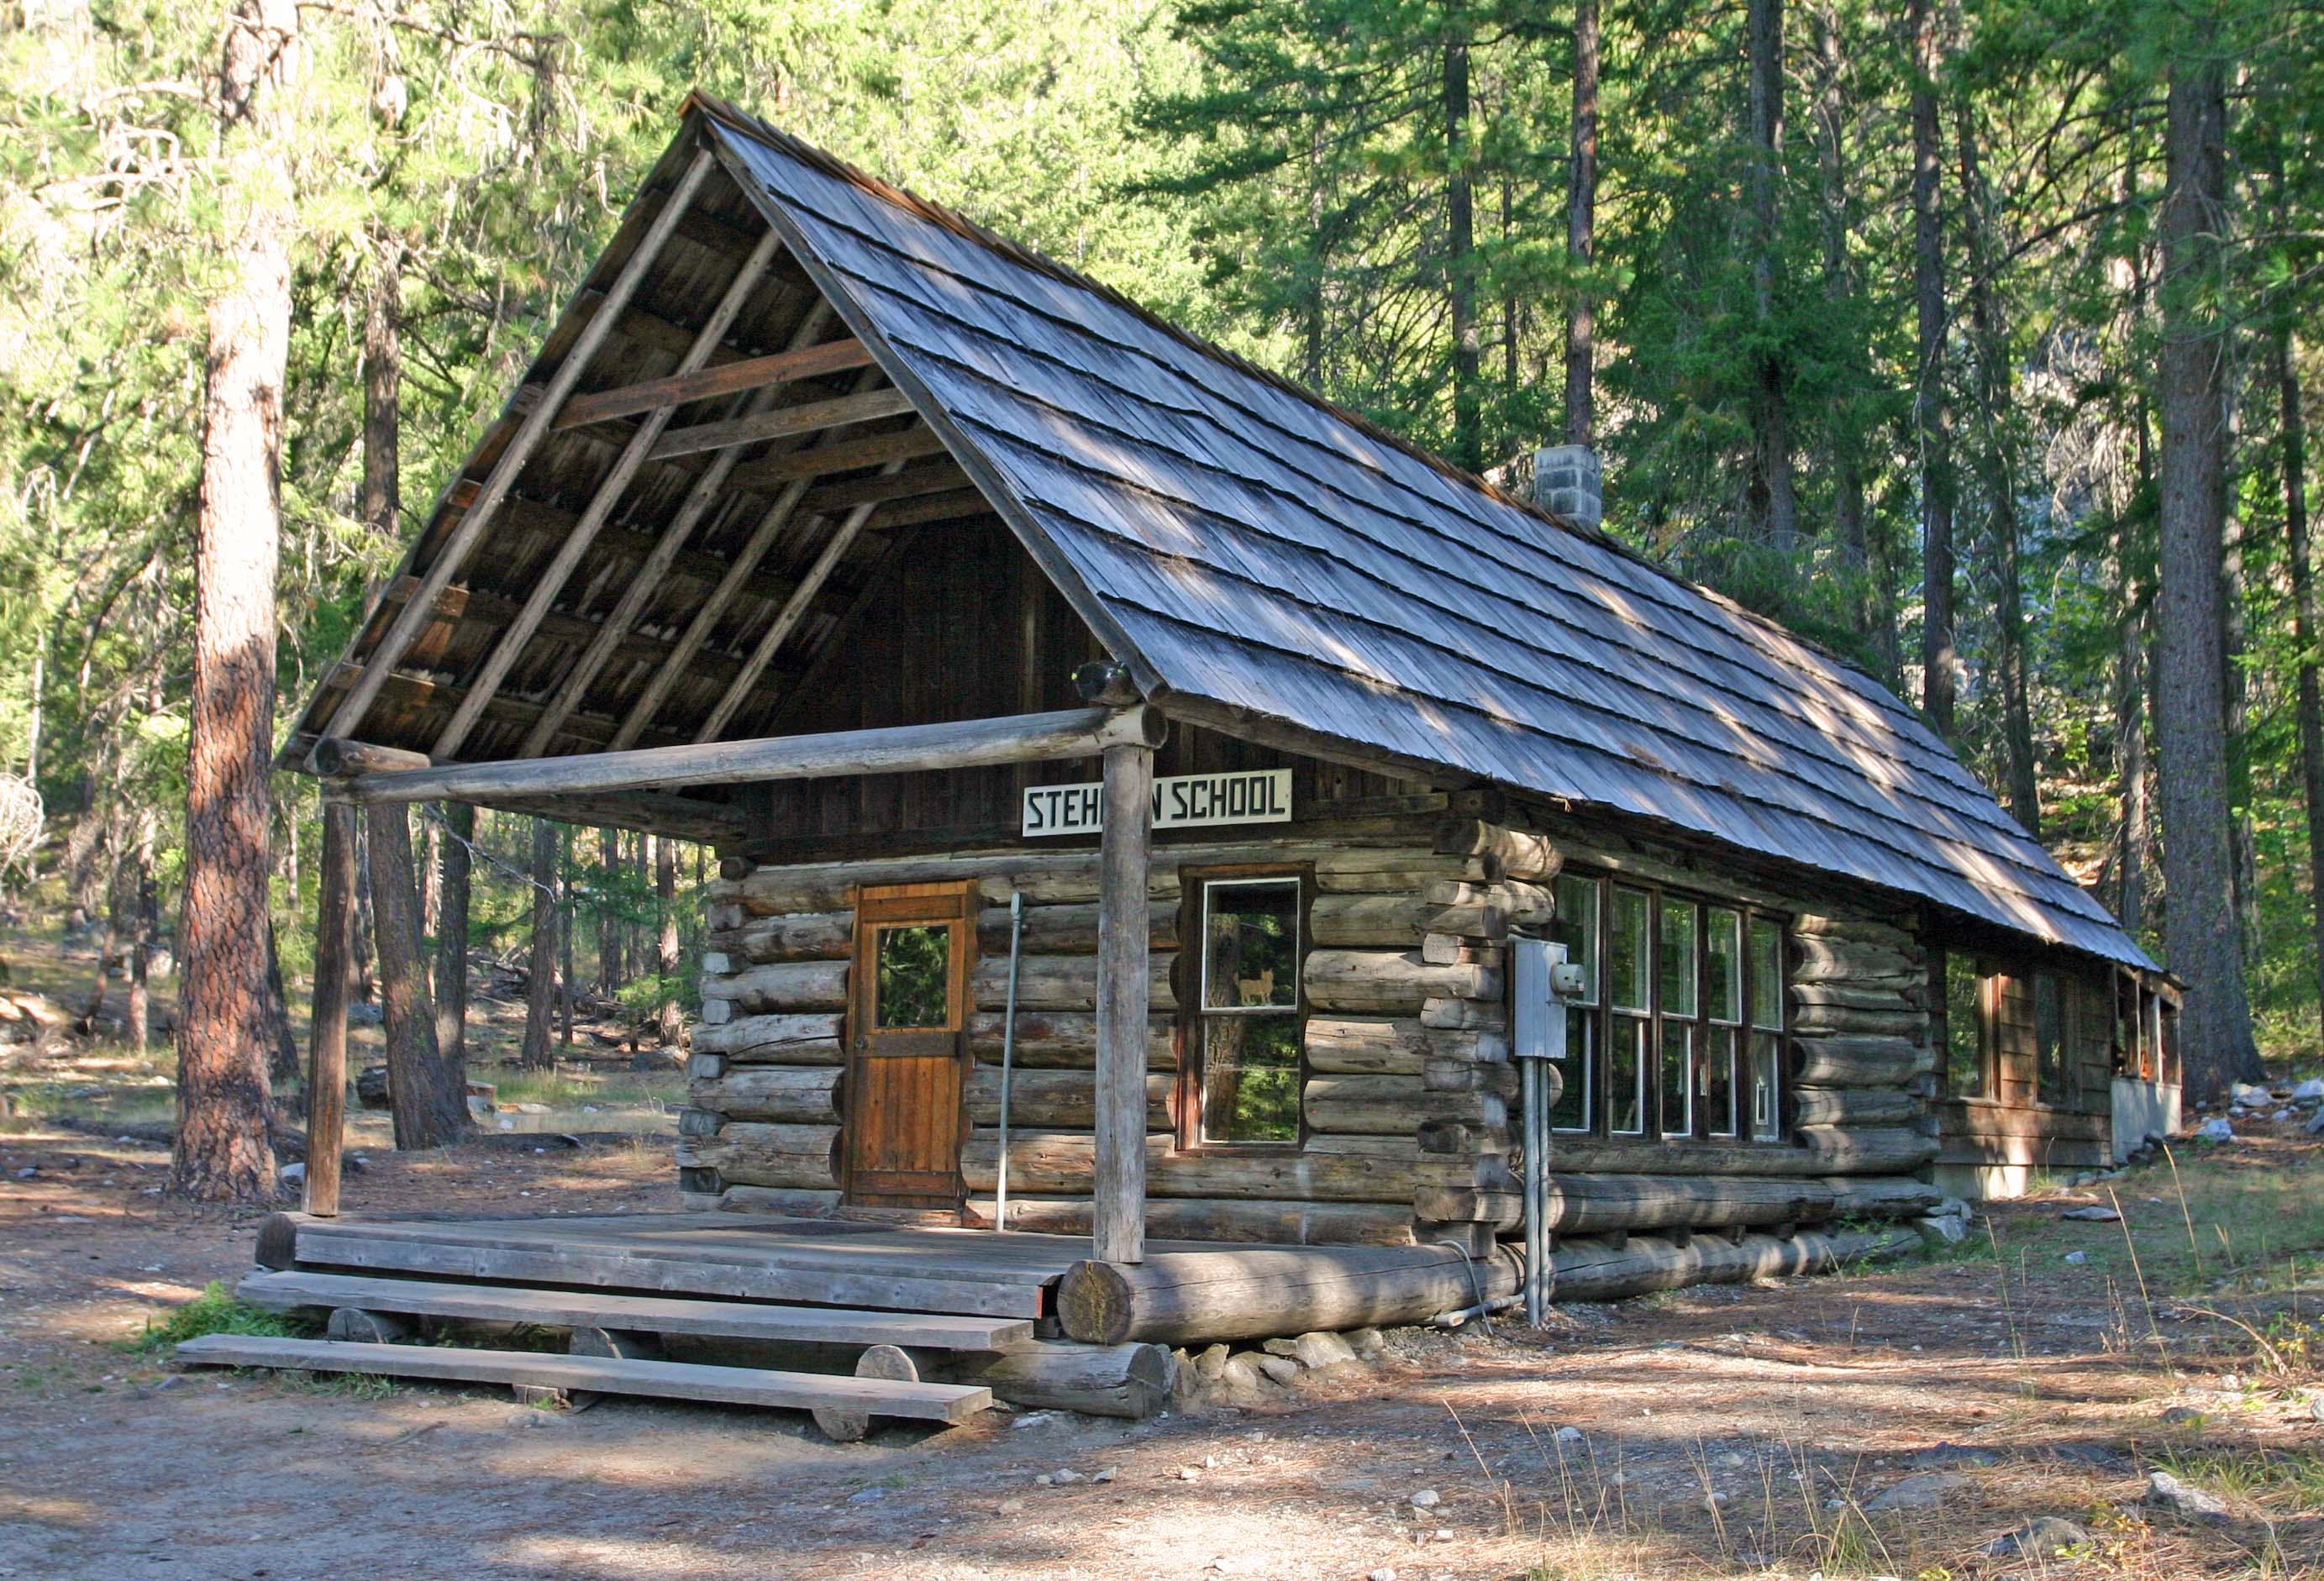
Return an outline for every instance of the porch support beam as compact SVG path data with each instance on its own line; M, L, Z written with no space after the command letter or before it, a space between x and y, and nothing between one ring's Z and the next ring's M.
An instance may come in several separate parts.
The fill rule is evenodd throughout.
M308 1148L302 1187L302 1207L305 1213L324 1218L336 1217L339 1203L356 876L355 808L327 800L323 806L323 837L307 1093Z
M403 606L374 647L352 689L333 712L333 732L353 737L405 653L433 618L437 597L454 580L549 428L549 425L652 266L716 161L707 149L699 150L548 383L541 402L526 415L472 502L420 582L415 596Z
M1141 740L1108 747L1103 757L1097 963L1093 1256L1101 1263L1136 1264L1143 1261L1148 1094L1146 1074L1148 1000L1148 895L1154 747Z
M1158 746L1167 726L1158 710L1139 705L1119 709L1102 707L960 722L360 774L345 784L350 799L366 804L445 800L474 801L871 774L940 770L1091 757L1122 745Z

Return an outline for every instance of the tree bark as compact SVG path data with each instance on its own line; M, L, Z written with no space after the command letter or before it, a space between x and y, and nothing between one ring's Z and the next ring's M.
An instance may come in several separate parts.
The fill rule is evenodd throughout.
M308 1155L301 1201L307 1213L327 1217L338 1211L346 1081L347 1008L351 981L357 813L350 805L324 804L309 1036L309 1058L307 1098Z
M1924 582L1922 644L1923 710L1937 732L1949 738L1954 730L1956 707L1954 612L1953 485L1946 404L1942 237L1939 194L1941 174L1936 77L1937 57L1932 0L1912 0L1908 11L1912 77L1913 171L1911 191L1914 222L1914 290L1917 326L1914 427L1918 444Z
M1483 457L1480 391L1481 354L1477 323L1473 218L1473 182L1468 165L1471 96L1469 41L1464 37L1447 38L1443 50L1443 100L1447 179L1447 277L1452 341L1453 391L1453 460L1471 472L1482 469Z
M290 312L289 103L300 69L299 16L290 0L237 0L228 14L218 80L222 153L217 179L229 247L225 281L208 306L202 472L197 524L195 637L188 772L188 813L174 1190L203 1199L266 1202L276 1195L275 1161L268 1137L266 904L271 874L269 776L275 686L275 582L279 548L281 428Z
M2115 676L2114 739L2116 756L2120 830L2116 850L2119 869L2115 876L2115 911L2123 926L2135 935L2145 923L2146 872L2153 855L2146 699L2150 680L2146 591L2134 570L2131 527L2127 519L2117 522L2114 554L2119 606Z
M2280 438L2287 538L2287 557L2292 591L2295 646L2301 657L2297 667L2297 715L2308 830L2313 964L2319 974L2319 1007L2324 1007L2324 681L2320 681L2316 650L2324 619L2320 619L2310 538L2305 471L2305 419L2297 359L2297 341L2288 318L2276 326L2274 357L2280 407Z
M1748 60L1749 190L1754 306L1758 335L1768 345L1775 339L1784 76L1784 0L1748 0L1747 21ZM1762 351L1755 372L1753 455L1748 490L1755 528L1764 543L1787 554L1798 550L1801 539L1784 357L1772 351Z
M149 1048L151 1034L150 974L152 952L158 930L158 898L154 876L155 814L149 809L139 813L138 834L133 859L131 922L132 932L124 1040L131 1049L142 1054Z
M1576 0L1572 25L1574 48L1567 223L1568 266L1576 278L1571 289L1565 331L1564 370L1565 441L1572 445L1594 446L1595 294L1589 276L1593 260L1599 125L1600 24L1598 0Z
M419 894L406 808L399 804L366 808L391 1102L396 1146L401 1151L438 1147L457 1139L467 1124L465 1069L444 1059L437 1043L419 912Z
M558 898L557 936L559 951L558 983L559 990L559 1043L567 1051L572 1046L575 1003L578 991L575 970L574 946L576 907L572 887L572 832L569 825L556 825L558 837L556 892Z
M266 1008L272 1047L269 1067L269 1080L275 1090L289 1089L298 1081L302 1062L290 1020L286 989L281 968L276 933L270 918L265 924L266 945Z
M680 975L680 940L676 900L676 848L668 837L651 837L654 849L658 930L658 1027L662 1047L678 1048L683 1038L683 1018L678 999Z
M527 1069L546 1070L554 1066L559 954L558 941L558 909L556 885L558 850L557 826L549 820L535 818L532 823L530 878L532 889L531 947L526 1025L519 1063Z
M1828 0L1817 9L1819 163L1822 183L1824 295L1838 323L1852 319L1857 281L1849 252L1850 179L1845 127L1847 111L1839 17ZM1852 614L1856 632L1877 655L1885 675L1894 677L1897 665L1895 632L1868 547L1862 439L1853 413L1836 410L1832 419L1833 509L1835 535L1856 584ZM1869 372L1851 351L1854 372L1870 387Z
M468 842L475 837L475 809L467 804L444 803L445 835L439 845L438 918L435 949L434 985L437 1038L440 1056L465 1069L465 1022L467 1001L467 951L471 903L471 854Z
M2160 401L2162 415L2157 720L2164 846L2166 956L2171 969L2187 982L2181 1038L2188 1097L2200 1101L2220 1095L2229 1081L2261 1077L2245 979L2241 919L2235 900L2225 711L2226 672L2221 575L2225 502L2223 392L2227 321L2216 299L2227 216L2225 68L2217 19L2200 14L2181 23L2181 52L2171 65L2166 118L2166 185L2160 227L2163 255Z
M622 918L613 899L621 883L622 867L618 831L611 828L599 829L600 892L597 924L597 977L600 991L608 997L617 992L622 982Z

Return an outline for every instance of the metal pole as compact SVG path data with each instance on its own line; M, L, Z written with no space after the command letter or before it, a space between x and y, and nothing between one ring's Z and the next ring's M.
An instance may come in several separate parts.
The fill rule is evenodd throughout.
M1000 1092L999 1138L995 1221L997 1230L1007 1231L1010 1082L1013 1060L1014 1017L1019 984L1021 929L1023 904L1021 892L1010 894L1010 942Z

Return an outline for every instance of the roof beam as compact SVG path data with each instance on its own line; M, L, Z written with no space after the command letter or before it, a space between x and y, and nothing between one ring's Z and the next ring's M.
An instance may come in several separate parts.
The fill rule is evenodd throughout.
M799 479L859 469L865 466L946 453L943 439L923 423L902 429L841 442L826 442L815 449L767 457L736 466L730 479L736 487L759 490Z
M868 349L850 336L821 344L808 344L769 355L741 360L572 398L552 425L559 430L590 423L821 376L869 365L872 359Z
M1116 746L1156 747L1167 731L1160 711L1138 703L1121 710L1100 707L1027 715L623 751L374 772L343 782L350 798L362 804L569 795L603 792L951 769L1093 757Z
M818 486L807 495L802 509L812 515L866 503L883 503L889 501L958 490L970 486L966 473L948 459L938 464L906 470L885 470L871 476Z
M421 579L421 594L407 603L374 647L357 680L332 715L330 732L354 737L390 674L431 617L436 597L458 573L548 430L551 415L560 408L659 254L679 220L717 163L709 149L698 149L665 203L550 380L540 406L526 415L482 486L475 502L466 511Z
M890 388L772 410L751 416L676 429L659 437L648 454L657 459L829 429L899 415L913 409L910 398L899 390Z
M676 409L665 409L647 416L625 446L546 570L538 578L516 620L504 628L477 676L470 682L468 694L437 739L429 754L438 759L453 757L527 644L638 471L647 460ZM699 369L723 341L782 245L771 227L761 235L696 336L677 372L687 374ZM560 403L570 384L544 398L543 409Z
M980 490L971 488L951 492L927 494L897 501L878 509L868 524L872 529L884 529L993 513L993 507Z
M731 449L719 452L696 482L672 520L664 529L596 635L558 685L522 747L521 756L536 756L545 752L567 716L576 708L602 667L660 587L695 529L720 497L737 453ZM793 349L810 348L832 313L827 304L817 298L795 328L791 338ZM755 409L772 402L779 387L767 385L757 388L742 405Z

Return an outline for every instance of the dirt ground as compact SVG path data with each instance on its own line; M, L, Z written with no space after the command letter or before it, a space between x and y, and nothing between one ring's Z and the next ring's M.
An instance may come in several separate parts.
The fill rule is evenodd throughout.
M516 1407L500 1392L186 1372L121 1347L155 1315L246 1269L255 1217L162 1197L164 1152L18 1123L0 1142L0 1575L61 1581L118 1577L1107 1577L1188 1576L1580 1578L1757 1575L2272 1576L2324 1574L2324 1407L2315 1388L2324 1145L2238 1122L2248 1139L2184 1172L2188 1194L2227 1222L2189 1223L2160 1164L2112 1183L2125 1223L2062 1223L2063 1199L1999 1209L1985 1238L1931 1263L1784 1285L1713 1289L1565 1313L1545 1332L1401 1332L1380 1368L1285 1391L1270 1407L1129 1424L1005 1412L945 1432L889 1428L861 1445L831 1446L796 1416L612 1401L571 1415ZM641 1140L535 1152L538 1138L495 1137L438 1155L377 1154L349 1183L350 1210L662 1211L676 1206L662 1144ZM2200 1522L2140 1504L2148 1469L2161 1465L2227 1498L2227 1518ZM2077 1521L2089 1537L2067 1557L1987 1558L1993 1540L2041 1514ZM1906 1475L1937 1473L1934 1507L1891 1513L1859 1508ZM2210 1294L2191 1304L2160 1292L2211 1235ZM2270 1204L2257 1226L2235 1216L2239 1190ZM2271 1336L2269 1355L2213 1310Z

